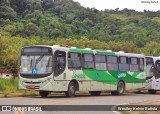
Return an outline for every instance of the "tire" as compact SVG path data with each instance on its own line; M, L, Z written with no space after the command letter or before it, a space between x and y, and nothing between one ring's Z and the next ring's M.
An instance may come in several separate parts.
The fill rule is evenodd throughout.
M47 91L39 91L39 95L43 98L46 98L49 94L51 92Z
M152 89L149 89L148 92L150 94L156 94L157 91Z
M93 96L99 96L101 93L101 91L89 91L89 94Z
M125 90L125 86L124 82L120 81L117 86L117 90L115 91L111 91L111 94L114 95L123 95Z
M65 92L67 93L65 93L67 97L74 97L75 96L76 88L76 84L74 82L70 82L68 86L68 91Z

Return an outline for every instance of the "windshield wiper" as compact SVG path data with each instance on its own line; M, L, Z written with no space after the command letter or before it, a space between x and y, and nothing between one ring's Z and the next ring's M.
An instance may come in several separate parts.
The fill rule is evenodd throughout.
M42 56L41 56L34 61L36 61L35 63L35 67L36 69L36 65L41 61L44 56L43 54Z
M30 64L31 68L33 68L33 61L32 58Z

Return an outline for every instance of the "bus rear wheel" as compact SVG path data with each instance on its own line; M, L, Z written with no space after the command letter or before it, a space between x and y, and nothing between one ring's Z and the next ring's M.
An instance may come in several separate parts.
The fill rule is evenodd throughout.
M49 95L49 91L39 91L39 95L44 98L45 98Z
M101 93L101 91L89 91L89 94L93 96L99 96Z
M156 90L150 89L148 91L149 94L156 94Z
M70 82L68 86L68 91L65 92L67 93L65 93L67 97L74 97L75 96L76 88L76 84L74 82Z
M120 81L117 86L117 90L115 91L111 91L111 94L114 95L123 95L125 90L125 86L124 82Z

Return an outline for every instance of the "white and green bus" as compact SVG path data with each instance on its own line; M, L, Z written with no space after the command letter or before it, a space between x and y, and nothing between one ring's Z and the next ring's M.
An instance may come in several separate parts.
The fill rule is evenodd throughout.
M111 94L116 95L120 95L124 94L124 91L130 89L142 88L145 85L146 73L145 71L146 67L144 60L145 60L145 55L141 54L127 53L122 52L124 51L117 52L113 52L110 50L93 50L89 48L83 49L78 48L74 47L67 47L56 45L50 46L39 45L35 46L31 46L23 47L21 51L21 61L19 79L19 88L27 90L38 90L40 95L43 97L47 97L50 92L65 92L66 96L71 97L75 96L75 91L88 91L92 95L100 95L102 91L111 91Z
M145 88L148 89L148 93L153 94L154 94L158 91L156 90L160 90L160 57L148 56L146 56L146 70L147 68L146 72L147 70L146 83Z

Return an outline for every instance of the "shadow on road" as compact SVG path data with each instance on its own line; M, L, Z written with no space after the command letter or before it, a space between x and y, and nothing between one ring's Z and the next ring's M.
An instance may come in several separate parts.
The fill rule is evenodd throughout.
M85 93L81 94L83 93L78 93L74 96L76 97L66 97L64 93L52 93L46 98L45 99L60 98L80 98L87 97L85 98L89 97L87 98L92 97L122 97L127 96L125 97L134 96L140 94L145 94L143 93L137 93L139 94L131 93L126 93L123 95L117 96L119 95L112 95L109 93L102 93L101 95L97 96L93 96L87 93L83 94ZM41 98L41 96L27 96L30 98Z

